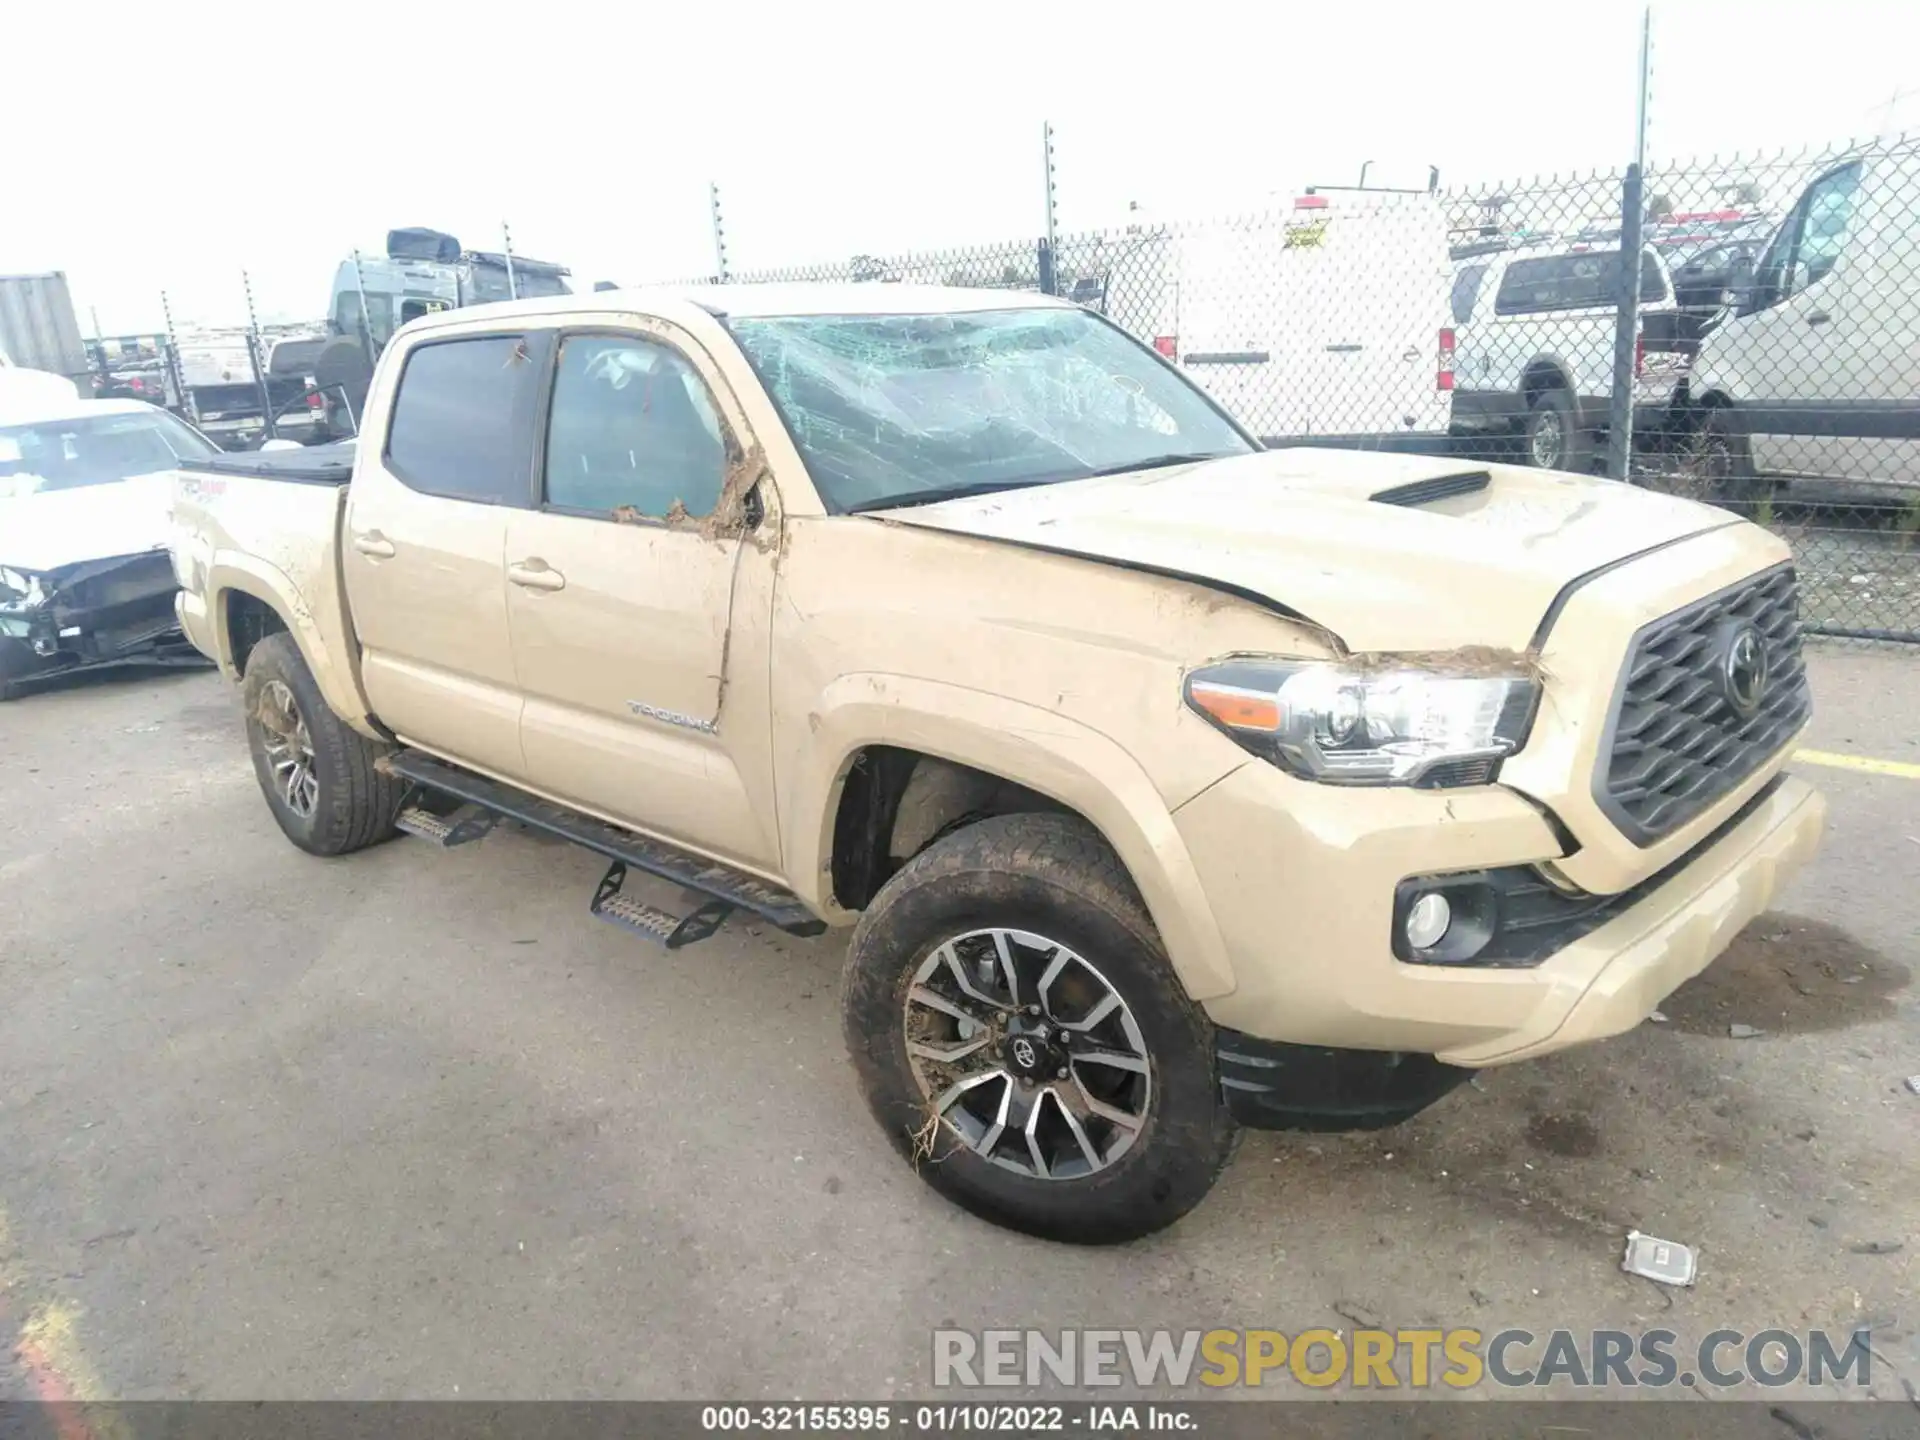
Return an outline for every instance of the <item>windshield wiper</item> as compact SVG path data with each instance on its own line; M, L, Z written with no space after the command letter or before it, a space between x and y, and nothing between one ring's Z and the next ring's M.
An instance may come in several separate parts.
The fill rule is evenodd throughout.
M1038 478L979 482L910 492L861 502L845 507L846 513L859 513L884 509L913 507L1005 491L1043 486L1079 476L1049 476Z
M1014 480L982 482L932 489L865 501L846 507L846 513L859 513L876 510L917 506L1005 491L1028 488L1227 458L1239 452L1195 452L1165 455L1077 472Z
M1199 463L1229 457L1236 452L1196 452L1161 455L1151 459L1130 461L1087 471L1080 478L1096 478L1183 464Z

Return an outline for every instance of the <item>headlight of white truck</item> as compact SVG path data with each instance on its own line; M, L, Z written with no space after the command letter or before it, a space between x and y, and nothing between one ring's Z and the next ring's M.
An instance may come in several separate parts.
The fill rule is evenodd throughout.
M1519 748L1529 728L1539 691L1537 680L1520 673L1458 673L1390 662L1363 666L1250 658L1210 665L1190 673L1185 687L1188 704L1246 748L1302 778L1325 783L1356 785L1410 785L1438 789L1488 783L1497 773L1501 759Z
M42 604L46 597L40 575L20 571L9 567L0 566L0 602L21 608L33 607Z

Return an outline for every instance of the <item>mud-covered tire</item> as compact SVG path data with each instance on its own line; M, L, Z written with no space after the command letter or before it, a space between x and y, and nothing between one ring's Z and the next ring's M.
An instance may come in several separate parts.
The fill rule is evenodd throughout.
M257 779L275 820L292 843L315 856L337 856L361 849L390 837L405 793L405 782L381 772L375 765L385 748L352 730L328 707L290 635L282 631L263 638L248 655L242 690L248 739ZM263 703L274 685L289 693L310 742L314 803L305 813L288 799L277 779L267 750L273 734L263 720Z
M1084 1244L1120 1243L1149 1234L1177 1221L1209 1192L1232 1151L1237 1131L1220 1098L1211 1025L1175 977L1151 919L1117 856L1098 833L1078 818L1056 814L1023 814L986 819L948 836L922 851L884 886L855 929L845 972L842 1013L846 1042L869 1106L892 1143L928 1184L969 1211L1002 1226L1049 1239ZM1136 1019L1153 1072L1150 1098L1137 1139L1105 1168L1074 1179L1049 1179L1010 1171L981 1156L947 1123L929 1124L930 1103L915 1078L907 1052L906 996L922 963L956 934L1002 926L1045 936L1097 961L1102 976Z

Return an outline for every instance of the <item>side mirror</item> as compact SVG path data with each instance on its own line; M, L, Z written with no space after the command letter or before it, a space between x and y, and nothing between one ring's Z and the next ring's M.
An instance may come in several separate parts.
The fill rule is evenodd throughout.
M1789 279L1788 293L1794 295L1802 293L1808 287L1811 282L1809 269L1804 262L1796 262L1791 269Z

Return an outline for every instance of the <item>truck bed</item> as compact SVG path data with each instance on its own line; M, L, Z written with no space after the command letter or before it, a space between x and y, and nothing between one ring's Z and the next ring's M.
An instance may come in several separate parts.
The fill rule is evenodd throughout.
M234 666L232 603L218 603L221 592L230 590L278 613L278 621L293 632L327 703L350 723L364 723L366 707L358 686L356 648L342 590L339 563L340 530L347 502L352 444L225 455L179 467L174 477L172 550L183 585L178 614L189 640L206 655Z
M181 462L180 472L251 477L314 485L343 486L350 480L356 441L349 439L328 444L284 450L225 453L206 460Z

